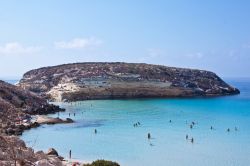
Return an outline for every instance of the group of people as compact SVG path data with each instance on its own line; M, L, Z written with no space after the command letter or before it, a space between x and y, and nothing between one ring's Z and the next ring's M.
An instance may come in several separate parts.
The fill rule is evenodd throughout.
M186 134L186 140L190 140L191 143L194 143L194 138L189 136L190 135ZM199 124L196 122L192 121L190 125L189 124L190 129L193 129L194 125ZM148 140L149 139L151 139L151 135L149 132L147 135ZM209 128L212 130L216 129L212 126ZM238 131L238 127L235 127L234 130L237 131ZM229 132L231 131L229 127L226 131ZM169 123L172 123L172 120L169 120ZM138 125L136 124L138 123L134 124L134 127ZM187 124L187 121L186 122Z
M190 136L187 134L186 135L186 140L188 140L192 143L194 143L194 138ZM193 129L193 127L197 124L199 123L192 121L190 125L189 123L189 128L192 129ZM138 127L142 124L139 122L137 122L133 124L133 127ZM148 140L151 140L152 138L151 133L148 133L147 136ZM212 126L209 128L212 130L216 129ZM94 133L97 134L97 129L94 129ZM236 127L233 129L236 131L238 131L238 128ZM231 131L229 127L226 131L229 132ZM71 149L69 155L70 157L71 159ZM169 123L172 123L172 120L169 120ZM153 146L153 145L150 141L150 145ZM69 114L69 118L71 116L70 112ZM77 114L73 113L74 116ZM188 124L187 122L186 120L186 124ZM91 105L92 107L92 104Z
M76 115L76 113L73 113L74 118ZM68 114L70 118L71 114L71 113Z
M134 123L133 126L136 127L140 126L141 125L140 122L136 122L138 123Z

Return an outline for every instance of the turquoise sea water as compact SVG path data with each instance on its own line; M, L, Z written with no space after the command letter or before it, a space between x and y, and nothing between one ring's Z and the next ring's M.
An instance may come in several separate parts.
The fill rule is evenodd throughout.
M58 125L47 125L25 132L22 137L28 144L38 150L46 150L51 147L57 149L62 156L67 157L70 149L72 150L72 157L76 159L89 161L99 159L106 159L116 161L125 166L232 166L250 166L250 80L238 80L240 81L229 80L228 82L237 87L241 90L241 94L236 96L209 98L179 99L145 99L123 100L100 100L86 101L71 103L55 103L67 109L66 112L59 115L62 119L68 117L70 112L72 118L77 123ZM186 139L186 134L194 138L194 143ZM133 124L139 121L142 124L138 127L134 127ZM192 130L189 126L192 121L196 122ZM147 135L150 131L152 139L148 140ZM210 130L210 126L214 126L214 130ZM94 129L97 129L97 134L94 133ZM236 126L239 131L234 131ZM230 132L225 131L230 127Z

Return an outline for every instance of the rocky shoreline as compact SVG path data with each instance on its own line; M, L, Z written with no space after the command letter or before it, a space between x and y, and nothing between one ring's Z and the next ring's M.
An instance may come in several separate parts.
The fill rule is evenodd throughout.
M24 142L22 140L15 136L4 136L0 135L0 165L3 166L17 165L18 166L33 166L35 165L40 166L44 165L49 166L62 166L62 157L58 156L57 152L52 154L52 150L49 150L48 153L44 153L43 151L39 151L35 152L32 148L26 146Z
M0 166L19 165L25 165L29 166L37 164L43 165L43 162L51 163L50 166L54 165L58 166L62 165L62 159L60 156L56 155L47 154L41 151L35 153L33 149L26 146L24 142L16 136L22 134L24 130L28 130L32 128L38 127L42 124L68 123L72 123L73 121L69 119L64 120L57 118L42 118L39 116L59 112L65 110L58 107L52 104L48 104L47 101L31 93L20 88L2 81L0 81ZM34 115L38 115L40 118L40 120L34 120Z
M39 127L40 125L47 124L72 123L75 122L69 118L64 119L48 117L47 114L51 114L66 110L52 104L48 104L46 100L28 91L22 89L13 85L7 83L3 81L0 81L0 165L3 166L46 166L63 166L82 165L91 166L97 164L115 166L119 166L119 164L110 161L98 160L90 164L85 163L71 160L70 161L66 160L61 156L58 153L54 148L50 148L47 153L40 151L35 152L32 147L27 147L23 140L22 140L17 136L22 134L26 130L33 128Z
M31 128L38 127L40 124L37 122L32 120L33 115L43 115L50 114L62 111L66 111L58 106L52 104L48 104L47 101L32 93L15 86L2 81L0 81L0 133L8 135L21 135L23 131Z

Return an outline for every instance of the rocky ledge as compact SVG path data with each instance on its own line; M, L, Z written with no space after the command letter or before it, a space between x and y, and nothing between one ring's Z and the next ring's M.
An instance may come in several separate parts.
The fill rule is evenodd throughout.
M179 68L156 65L137 63L122 63L118 62L114 63L90 63L80 63L59 65L59 66L48 67L32 70L24 74L18 85L23 88L31 91L53 101L72 101L90 99L102 99L125 98L156 97L182 97L205 96L209 96L230 95L240 93L239 90L229 85L214 73L209 71L192 69Z

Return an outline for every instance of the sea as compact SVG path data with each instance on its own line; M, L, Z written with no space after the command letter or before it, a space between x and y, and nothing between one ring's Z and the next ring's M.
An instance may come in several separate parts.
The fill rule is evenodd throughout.
M250 166L250 79L226 79L228 83L240 89L242 94L231 96L204 98L146 99L108 100L91 100L68 103L53 103L66 109L66 111L49 116L64 118L71 118L76 122L71 124L43 125L40 127L24 132L21 138L25 141L28 146L32 147L36 150L43 150L46 152L51 147L56 149L62 157L69 158L69 151L71 150L73 159L81 161L90 161L101 159L116 161L123 166ZM151 138L147 139L149 133Z

